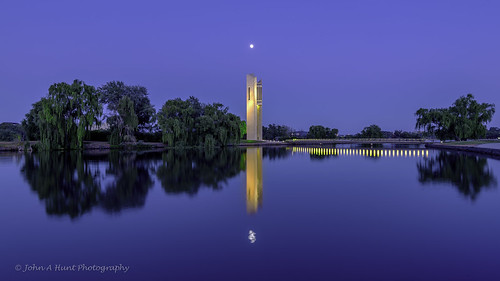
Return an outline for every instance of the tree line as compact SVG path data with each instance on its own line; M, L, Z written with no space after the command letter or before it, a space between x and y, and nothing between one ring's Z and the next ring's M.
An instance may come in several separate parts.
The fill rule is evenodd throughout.
M169 146L224 146L234 143L239 143L241 135L241 121L239 117L228 112L228 108L219 103L207 104L202 104L197 98L191 97L184 101L180 99L167 100L158 113L150 102L147 89L142 86L133 86L127 85L120 81L111 81L97 88L75 79L71 85L64 82L51 85L47 95L32 105L32 109L26 114L22 124L28 140L39 140L39 147L44 150L61 149L82 149L84 140L90 140L93 133L99 130L104 131L106 139L113 145L136 142L136 136L147 133L161 136L160 140Z
M351 135L339 136L339 130L335 128L331 128L320 125L312 125L307 132L303 131L294 131L290 126L272 124L263 127L263 135L264 139L269 140L303 139L324 139L347 138L422 138L426 134L420 133L410 132L399 130L392 132L388 131L384 131L377 125L373 124L362 129L363 130L359 133Z
M237 116L228 112L228 108L219 103L203 104L195 96L185 100L177 99L167 100L158 113L150 101L146 87L135 85L127 85L120 81L111 81L97 88L75 79L72 84L56 83L50 86L47 95L32 105L31 110L26 114L21 127L11 123L2 123L0 127L0 141L31 140L39 140L40 149L82 149L84 140L104 140L113 145L133 143L138 139L152 141L160 141L170 146L224 146L237 143L246 136L246 123ZM478 103L472 94L458 98L449 108L420 108L415 114L417 118L415 128L421 132L409 132L398 130L392 132L384 131L377 125L373 124L364 128L359 134L342 136L346 138L412 138L433 137L443 140L462 140L482 138L500 138L500 130L497 126L486 130L486 124L491 121L495 111L495 104ZM317 125L311 125L308 131L294 131L291 127L284 125L270 124L263 127L263 138L267 140L283 140L295 138L324 139L339 138L338 129Z
M427 109L421 108L417 110L415 114L417 118L415 128L422 131L416 132L409 132L398 130L392 132L384 131L377 125L373 124L364 128L361 132L353 135L347 135L343 138L412 138L414 139L426 137L437 138L441 140L462 140L484 138L495 139L500 137L500 128L496 127L491 127L488 131L485 124L490 123L495 112L495 105L488 103L478 103L471 94L458 98L449 108L435 108ZM338 130L318 125L314 125L310 127L308 132L294 132L290 127L282 125L271 124L263 129L264 139L282 140L293 138L326 139L333 139L338 137Z

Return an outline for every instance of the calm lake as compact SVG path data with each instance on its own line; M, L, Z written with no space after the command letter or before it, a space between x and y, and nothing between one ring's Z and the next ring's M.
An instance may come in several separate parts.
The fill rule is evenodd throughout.
M151 152L19 153L0 154L0 226L0 280L500 280L500 195L498 188L500 161L477 155L426 149L422 147L360 147L338 146L331 147L246 148L208 151L200 150L174 150Z

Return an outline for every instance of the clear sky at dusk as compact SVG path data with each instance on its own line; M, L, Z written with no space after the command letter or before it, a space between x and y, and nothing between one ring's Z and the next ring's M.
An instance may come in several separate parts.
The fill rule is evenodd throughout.
M358 132L365 126L376 123L384 130L414 130L415 121L414 112L421 107L447 107L462 94L473 93L478 101L500 104L500 1L169 1L48 1L3 1L0 5L0 122L9 121L20 122L33 103L46 94L49 86L57 82L72 82L75 78L97 87L110 80L120 80L128 84L145 86L156 109L160 108L167 99L197 96L203 103L220 102L229 107L231 112L245 119L245 74L254 72L263 82L263 123L285 124L297 129L308 129L310 125L318 124L338 128L341 134ZM489 125L500 127L500 111ZM248 48L252 42L256 48Z

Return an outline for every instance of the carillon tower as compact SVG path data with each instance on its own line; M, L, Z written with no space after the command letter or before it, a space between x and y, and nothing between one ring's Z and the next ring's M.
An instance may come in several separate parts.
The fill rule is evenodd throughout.
M251 74L247 74L246 80L247 80L246 94L247 104L247 140L262 140L262 80L258 81L255 75Z

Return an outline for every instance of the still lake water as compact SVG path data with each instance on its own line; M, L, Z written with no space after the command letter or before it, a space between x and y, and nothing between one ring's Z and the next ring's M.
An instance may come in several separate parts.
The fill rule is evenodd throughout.
M476 155L425 149L421 147L369 147L326 147L253 148L209 151L187 150L172 150L164 152L123 152L0 154L0 221L1 225L0 280L500 280L500 194L497 187L500 170L500 161ZM108 267L117 265L117 273Z

